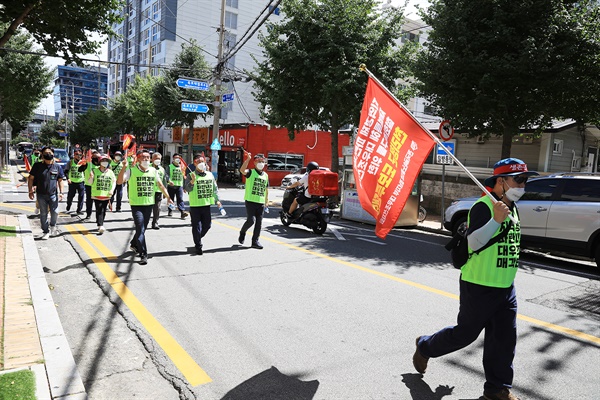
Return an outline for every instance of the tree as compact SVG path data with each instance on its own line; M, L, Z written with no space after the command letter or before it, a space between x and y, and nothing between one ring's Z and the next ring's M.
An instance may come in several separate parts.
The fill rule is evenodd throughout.
M402 9L391 8L382 13L376 12L377 2L370 0L291 0L283 3L282 10L285 17L280 24L270 25L267 34L260 36L260 43L264 50L265 61L259 63L252 76L255 83L255 96L265 110L262 117L271 124L286 127L292 139L297 131L316 125L332 132L331 165L334 171L339 170L338 151L338 130L347 123L357 125L365 91L367 75L359 71L359 65L364 62L391 91L398 90L394 80L409 77L411 60L416 44L398 47L393 42L401 37Z
M7 119L15 131L19 131L31 115L42 99L46 97L50 92L47 88L52 79L52 71L45 66L41 56L0 50L0 121ZM23 33L17 33L13 38L10 47L15 50L28 51L34 50L30 35ZM0 28L6 25L0 23Z
M124 0L88 0L84 1L60 0L13 0L5 3L0 8L0 22L6 23L1 32L0 47L4 47L17 31L19 27L25 28L43 47L46 52L52 55L62 55L68 63L78 59L77 54L85 54L94 53L100 48L100 43L89 39L89 33L97 33L103 35L113 35L112 24L118 22L122 19L119 12L124 6Z
M202 91L179 88L176 84L177 78L186 77L202 80L209 80L212 73L201 52L201 49L193 40L190 45L183 43L181 52L175 58L172 68L168 70L164 76L160 78L154 87L153 97L157 115L160 120L175 125L187 125L190 129L187 159L191 162L192 156L192 146L194 122L199 115L205 122L208 115L213 115L214 111L211 106L208 113L202 114L181 111L181 101L203 102L211 105L215 95L210 91Z
M86 112L77 116L75 126L72 132L70 132L70 142L79 144L83 147L92 148L97 148L97 139L103 137L111 137L117 130L118 125L110 111L105 108L100 108L96 109L91 109Z
M153 95L154 87L157 82L157 78L149 76L143 79L138 74L133 83L127 87L127 91L115 98L111 105L113 119L124 133L132 132L136 137L141 134L147 133L155 129L159 125L161 121L157 115L154 103Z
M518 134L520 127L538 126L540 130L546 128L553 118L572 118L588 119L594 108L598 112L599 41L598 28L598 3L594 0L586 0L577 2L564 0L496 1L479 2L435 0L421 18L432 28L426 48L420 55L415 70L423 95L437 109L438 115L451 119L455 127L468 132L473 136L483 134L503 135L501 158L509 157L513 135ZM581 106L591 101L592 107Z
M64 147L65 139L60 136L58 132L62 127L58 121L53 120L49 120L46 124L42 125L40 131L38 138L39 141L42 146L60 147Z

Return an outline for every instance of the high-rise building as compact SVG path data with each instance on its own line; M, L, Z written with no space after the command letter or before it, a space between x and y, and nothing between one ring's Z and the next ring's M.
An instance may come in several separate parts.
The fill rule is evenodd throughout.
M58 66L54 75L54 90L53 88L55 117L72 116L86 112L90 109L96 109L107 104L106 90L107 86L107 68L90 66L86 67L68 66Z
M111 65L108 80L108 96L112 97L123 92L128 84L132 82L136 74L143 76L160 74L161 68L172 64L183 43L188 43L193 38L202 49L205 60L213 69L217 64L219 41L219 28L221 17L221 1L213 0L184 1L180 0L128 0L127 5L123 12L123 21L113 27L120 37L109 40L109 61L120 63ZM223 75L223 93L233 93L234 100L223 104L221 115L221 123L238 123L261 122L258 104L251 93L253 83L247 82L244 70L251 70L256 66L252 56L262 60L262 51L258 44L258 36L256 32L231 59L227 61ZM272 2L265 0L225 0L224 37L223 54L233 49L237 42L252 26L257 26L270 9L266 6ZM272 10L269 21L279 21L279 10ZM265 29L264 23L260 29Z

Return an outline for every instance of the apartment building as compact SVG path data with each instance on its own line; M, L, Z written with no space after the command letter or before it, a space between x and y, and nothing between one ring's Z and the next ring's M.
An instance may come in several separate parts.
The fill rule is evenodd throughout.
M69 65L58 66L54 74L54 87L53 91L54 101L55 118L59 118L66 115L72 115L84 113L91 109L96 109L107 104L107 98L106 94L108 69L103 67L96 67L92 66L80 67Z

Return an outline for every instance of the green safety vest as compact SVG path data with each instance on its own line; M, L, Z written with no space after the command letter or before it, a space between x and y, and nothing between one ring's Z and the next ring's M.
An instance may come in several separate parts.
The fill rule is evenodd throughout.
M31 165L35 164L36 162L40 161L40 157L39 156L35 156L32 152L31 157Z
M147 171L143 171L137 166L134 167L130 169L131 175L127 185L128 189L128 194L130 205L139 206L154 205L155 201L155 191L156 180L158 179L156 169L150 166Z
M94 171L94 179L92 185L91 191L92 197L109 197L111 194L111 190L116 181L115 173L108 167L103 173L98 167Z
M520 224L516 208L513 208L512 215L518 223L512 225L505 238L494 244L478 254L471 256L465 265L461 268L461 280L489 287L506 288L511 286L514 281L518 267L520 248ZM476 202L484 202L489 208L493 216L493 204L491 199L487 196L483 196ZM510 219L507 217L502 223L494 235L498 235L502 228L511 223ZM468 224L470 220L470 215L469 213ZM473 252L470 248L468 252Z
M179 166L176 166L170 163L169 168L169 179L173 184L173 186L183 186L184 178L183 173L180 168Z
M263 204L265 204L266 196L266 191L269 183L268 179L268 175L265 171L260 175L255 169L251 169L251 176L246 179L245 188L245 194L244 199L247 201Z
M211 172L207 172L204 177L199 175L195 172L192 172L196 175L196 179L192 190L189 194L189 201L190 207L196 207L209 206L215 203L214 182L214 178Z
M116 177L117 176L118 176L123 167L122 162L118 162L113 160L111 160L110 167L113 171Z
M157 166L159 167L154 167L157 171L158 179L159 177L160 182L164 182L164 178L166 173L165 169L161 166ZM161 191L160 187L157 182L155 185L155 192L157 193L161 193Z
M86 168L83 172L84 174L84 182L86 186L90 186L93 185L89 183L90 173L91 175L92 170L97 169L98 167L91 163L91 161L87 163Z
M80 166L73 160L70 161L69 177L68 177L71 181L73 183L80 183L84 181L84 172L79 172L79 168Z

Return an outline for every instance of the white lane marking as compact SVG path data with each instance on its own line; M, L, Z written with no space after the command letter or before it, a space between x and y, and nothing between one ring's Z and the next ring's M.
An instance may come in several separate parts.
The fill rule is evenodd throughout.
M329 229L336 237L339 240L345 241L346 240L342 234L335 228L330 225L329 224Z
M385 243L373 240L360 237L359 237L356 239L374 243L380 245L387 245L387 243Z

